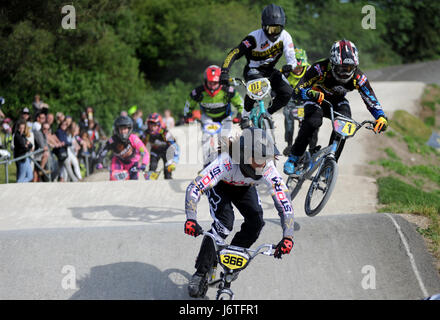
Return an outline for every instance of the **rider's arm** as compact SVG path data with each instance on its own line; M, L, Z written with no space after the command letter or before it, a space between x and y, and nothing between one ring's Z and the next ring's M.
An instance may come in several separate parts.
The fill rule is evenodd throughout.
M197 205L200 199L202 194L207 190L215 186L221 179L227 175L230 168L231 162L230 158L225 152L217 157L218 158L209 164L206 168L202 170L199 174L188 186L186 190L185 203L185 211L187 219L191 219L196 220L197 216Z
M283 53L285 57L287 65L291 65L293 70L297 65L297 62L295 54L295 49L294 44L291 36L287 31L282 33L283 39Z
M202 100L203 96L202 97L203 86L200 86L191 91L190 95L186 101L184 109L184 116L186 116L191 113L192 113L195 108L196 108L198 103Z
M254 37L249 35L245 37L239 45L230 51L223 63L222 68L222 72L229 72L230 69L235 61L256 47L256 41Z
M144 164L146 166L148 165L150 160L150 156L148 151L144 144L138 136L134 134L131 134L129 138L130 141L132 145L140 155L140 163Z
M234 89L233 95L231 99L231 101L234 106L237 110L238 113L242 113L244 108L243 105L244 105L243 100L240 94L232 87L230 87Z
M290 196L287 188L281 176L274 165L273 161L268 163L267 168L263 174L264 180L266 184L270 190L275 207L279 214L283 231L283 237L292 238L294 230L294 213L292 204L290 200Z
M353 77L354 81L355 88L357 89L361 96L369 111L373 116L376 120L381 116L385 117L385 114L366 76L363 72L358 69Z

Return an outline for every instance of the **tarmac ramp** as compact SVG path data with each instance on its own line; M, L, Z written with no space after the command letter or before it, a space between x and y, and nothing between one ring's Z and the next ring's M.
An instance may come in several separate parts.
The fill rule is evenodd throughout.
M194 271L194 262L201 240L183 234L185 189L201 167L196 148L199 144L200 131L197 126L175 128L182 153L173 181L106 181L67 183L0 184L0 299L189 299L186 289L189 277ZM259 255L232 286L237 299L420 299L440 292L440 280L432 259L416 227L397 215L377 213L377 189L374 178L362 175L362 168L370 159L372 140L377 147L383 137L363 130L347 143L339 163L339 174L335 189L325 208L318 216L311 218L305 216L303 207L307 183L293 202L296 219L295 246L291 254L279 260ZM388 115L399 108L415 112L418 100L426 85L420 82L376 82L373 86ZM277 243L282 235L278 217L269 194L259 187L266 224L256 245L264 242ZM371 117L357 93L349 93L354 119L361 120ZM198 207L198 221L207 230L211 222L207 198L203 196ZM280 149L284 148L282 112L274 114L276 139ZM320 130L320 143L325 145L330 134L328 120ZM210 289L207 298L215 298L215 289ZM281 172L285 157L276 163ZM238 213L234 231L239 227L240 222ZM108 173L101 176L99 180L108 180Z
M0 231L0 257L2 264L0 275L0 299L189 299L186 286L194 269L193 265L202 237L195 238L184 235L182 222L157 223L132 226L39 229ZM298 218L296 222L295 246L292 253L280 260L262 255L256 257L246 269L242 271L232 287L237 299L254 300L319 299L419 299L440 292L440 281L431 257L426 251L423 240L412 225L398 216L391 217L384 214L360 214L326 217ZM260 238L256 244L278 242L282 233L278 219L267 219ZM206 299L215 299L216 288L210 288ZM204 229L209 227L208 222L201 222ZM236 221L237 228L241 221Z

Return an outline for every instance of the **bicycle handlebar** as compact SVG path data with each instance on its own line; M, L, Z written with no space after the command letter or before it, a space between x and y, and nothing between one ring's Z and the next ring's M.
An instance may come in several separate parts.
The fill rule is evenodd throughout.
M202 234L211 238L213 241L216 251L218 251L224 248L228 248L229 249L234 250L234 248L238 251L245 251L250 255L251 259L255 257L256 255L260 254L264 254L270 256L274 254L273 250L278 246L274 244L270 244L266 243L261 245L255 249L251 249L242 247L234 246L228 244L221 239L221 242L217 240L220 240L214 234L208 231L203 231ZM265 248L267 248L268 249L262 252L261 251Z
M327 104L330 108L330 114L332 122L334 121L334 114L335 114L342 117L351 122L354 122L356 125L356 131L357 131L364 126L368 124L372 125L364 127L369 130L373 130L374 131L375 122L371 120L364 120L364 121L360 123L350 117L339 113L333 110L333 104L327 100L323 99L322 102L323 103Z

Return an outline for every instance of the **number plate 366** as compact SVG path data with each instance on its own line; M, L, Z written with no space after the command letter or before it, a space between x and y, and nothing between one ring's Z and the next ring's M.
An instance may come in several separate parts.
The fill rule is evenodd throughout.
M222 250L220 253L220 263L228 268L232 270L239 269L243 269L247 264L249 260L249 258L246 254L238 252L227 250Z

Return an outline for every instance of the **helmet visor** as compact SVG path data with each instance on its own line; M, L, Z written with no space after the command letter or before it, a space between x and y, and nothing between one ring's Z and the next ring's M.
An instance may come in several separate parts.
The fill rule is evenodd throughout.
M267 34L273 36L280 34L282 32L283 28L281 25L268 25L264 27Z

